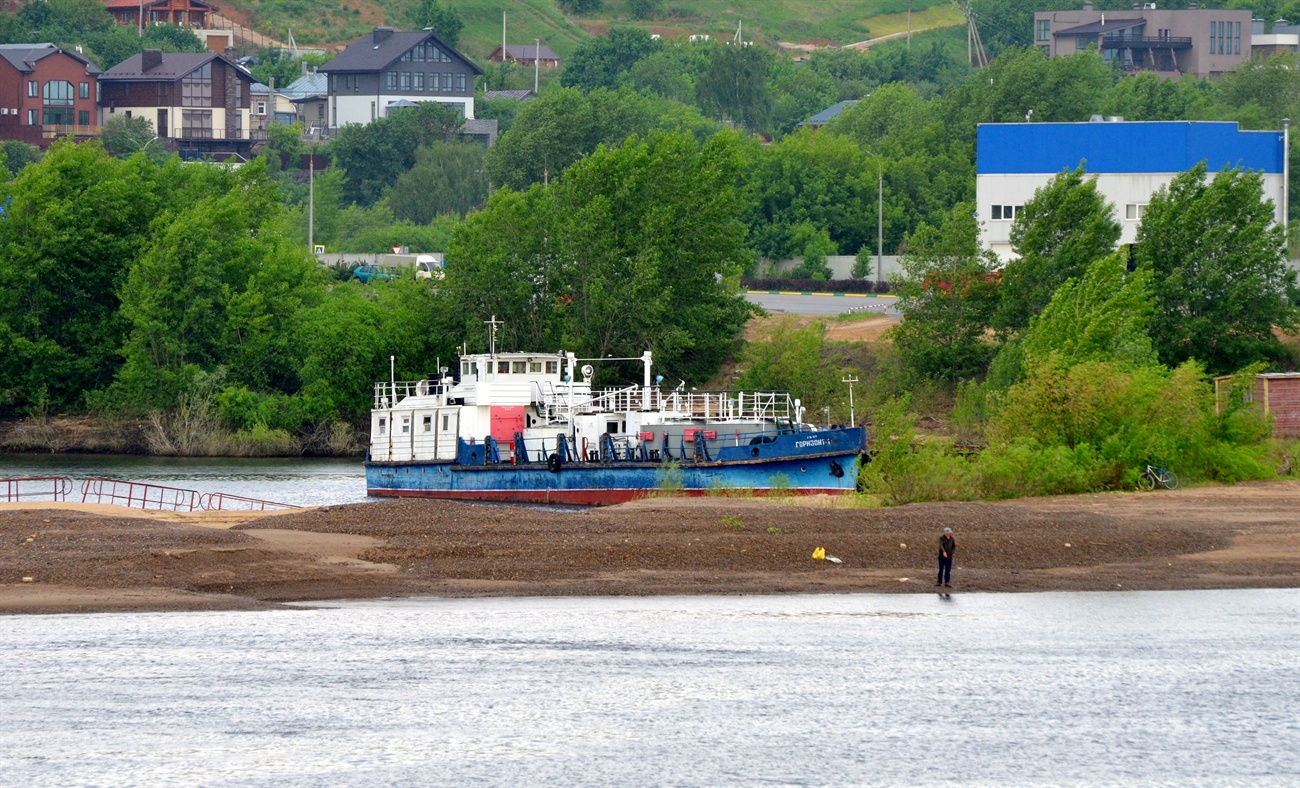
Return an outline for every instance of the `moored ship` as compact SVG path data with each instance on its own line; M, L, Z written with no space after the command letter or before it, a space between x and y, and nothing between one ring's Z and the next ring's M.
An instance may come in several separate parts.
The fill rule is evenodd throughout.
M664 390L661 378L651 379L652 353L634 359L603 359L599 361L639 361L643 366L643 383L614 388L594 389L592 366L570 353L491 352L460 357L458 378L441 369L439 379L402 382L393 380L376 383L366 470L369 495L586 505L615 504L665 489L695 495L733 490L766 494L777 490L801 494L838 493L855 490L859 460L867 442L864 427L818 427L803 422L804 407L787 392Z

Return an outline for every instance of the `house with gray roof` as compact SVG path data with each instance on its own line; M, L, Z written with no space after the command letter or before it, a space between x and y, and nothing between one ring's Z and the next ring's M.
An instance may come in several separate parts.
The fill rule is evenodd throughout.
M250 115L254 80L249 73L223 56L211 53L163 53L158 50L145 50L100 75L101 95L101 117L106 121L114 116L145 117L153 124L158 137L186 155L236 153L246 157L254 142L266 139L266 131L255 128Z
M512 61L524 66L531 66L538 65L544 68L550 68L559 66L559 58L550 47L544 44L530 43L499 46L488 56L489 61L498 63Z
M390 110L400 102L438 102L459 107L467 120L474 118L474 78L484 73L477 65L445 43L430 28L417 32L398 32L389 27L377 27L320 68L319 72L328 76L328 112L331 127L353 124L366 124L388 115Z
M815 129L822 127L841 114L846 110L856 106L859 100L845 100L839 102L824 110L797 124L798 127L809 127Z
M323 134L329 126L329 76L313 70L311 73L305 73L282 91L294 107L296 120L303 123L305 131L310 134Z
M101 70L78 52L64 50L50 43L0 45L0 138L20 140L43 147L48 146L56 137L70 135L88 137L98 132L97 81Z

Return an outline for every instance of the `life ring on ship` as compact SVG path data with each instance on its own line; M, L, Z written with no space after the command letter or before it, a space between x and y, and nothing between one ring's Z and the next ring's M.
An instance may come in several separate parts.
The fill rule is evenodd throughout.
M547 460L547 464L548 470L552 473L557 473L561 470L562 462L558 453L552 453Z
M830 461L830 472L833 477L840 478L844 476L844 471L841 465L836 461Z

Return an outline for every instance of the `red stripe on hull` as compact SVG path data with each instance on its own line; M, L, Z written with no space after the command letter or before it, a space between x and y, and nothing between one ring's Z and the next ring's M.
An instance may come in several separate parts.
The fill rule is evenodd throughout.
M557 490L442 490L378 489L372 488L367 491L368 495L378 497L419 497L452 500L590 506L613 505L647 497L658 491L641 489ZM788 490L786 494L811 495L823 494L840 495L849 492L839 488L796 488ZM673 496L703 497L710 492L705 490L678 490ZM767 490L754 490L755 496L766 496Z

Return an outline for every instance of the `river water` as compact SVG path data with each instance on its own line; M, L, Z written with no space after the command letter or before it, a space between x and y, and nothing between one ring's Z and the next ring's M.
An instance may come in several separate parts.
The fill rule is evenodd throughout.
M0 455L0 478L59 475L73 478L74 486L69 500L81 501L81 482L88 477L103 477L194 490L202 493L217 492L296 505L330 505L372 500L367 498L364 468L361 459L273 458L187 458L57 454Z
M1300 591L1245 591L932 595L386 600L290 611L0 617L0 783L15 785L847 785L1295 785L1300 778Z

